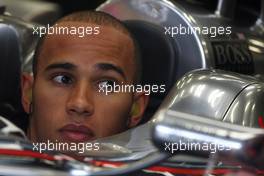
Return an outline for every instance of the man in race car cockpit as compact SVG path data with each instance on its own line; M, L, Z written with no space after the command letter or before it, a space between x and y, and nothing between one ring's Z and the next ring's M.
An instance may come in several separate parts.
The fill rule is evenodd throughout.
M24 109L29 115L29 126L27 132L28 138L33 142L59 141L60 142L84 142L116 134L124 131L137 125L141 119L148 102L148 96L143 92L117 92L113 91L107 94L99 90L106 85L133 85L139 83L140 71L140 65L135 42L128 30L123 24L113 17L102 12L86 11L71 14L57 21L53 27L57 29L61 28L73 30L75 28L75 32L59 34L54 29L53 34L47 33L40 41L36 49L35 56L33 62L33 77L27 75L23 75L22 80L22 102ZM81 28L86 30L85 36L76 34Z

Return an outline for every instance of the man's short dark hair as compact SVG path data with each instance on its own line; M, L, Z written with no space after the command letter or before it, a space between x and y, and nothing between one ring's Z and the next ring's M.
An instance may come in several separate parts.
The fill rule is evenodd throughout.
M140 81L141 75L141 61L140 54L137 42L124 23L123 23L114 17L106 13L98 11L82 11L80 12L75 12L64 17L58 20L56 23L69 22L82 22L105 26L110 26L130 37L132 40L134 45L135 59L134 58L135 66L135 72L136 70L134 82L137 83L141 82ZM36 47L33 59L33 66L32 71L33 69L33 75L37 75L37 67L38 59L42 46L44 39L46 35L44 35L44 36L40 38L38 43Z

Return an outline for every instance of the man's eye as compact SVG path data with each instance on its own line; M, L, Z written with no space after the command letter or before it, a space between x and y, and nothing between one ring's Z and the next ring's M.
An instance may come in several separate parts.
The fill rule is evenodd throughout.
M64 75L57 75L59 76L55 76L53 79L54 81L60 84L71 84L72 83L72 79L68 76Z

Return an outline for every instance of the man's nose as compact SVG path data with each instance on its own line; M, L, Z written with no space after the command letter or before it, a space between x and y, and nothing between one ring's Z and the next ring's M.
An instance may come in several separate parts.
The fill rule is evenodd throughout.
M69 113L71 115L84 116L82 117L89 116L94 113L94 107L93 96L92 92L86 84L81 84L76 86L71 90L71 91L68 98L66 107L67 109L67 113Z

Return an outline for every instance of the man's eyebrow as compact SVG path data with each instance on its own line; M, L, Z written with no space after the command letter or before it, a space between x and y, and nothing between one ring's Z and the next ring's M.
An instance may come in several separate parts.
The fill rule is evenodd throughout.
M122 77L126 79L126 76L122 68L118 66L108 63L97 63L95 67L101 70L107 71L111 70L116 72L120 74Z
M55 63L48 65L45 69L45 71L48 71L54 69L61 69L72 70L76 69L77 66L71 63L66 62L64 63Z

